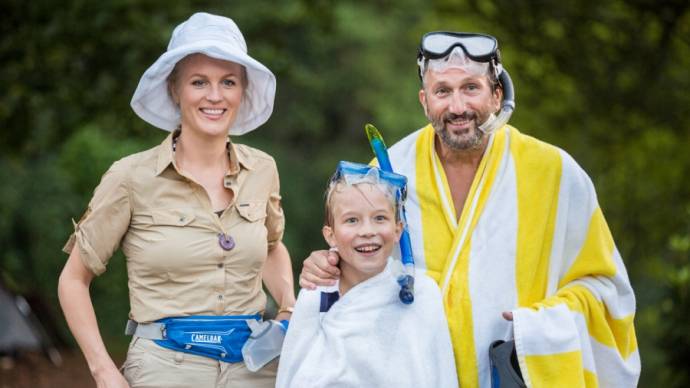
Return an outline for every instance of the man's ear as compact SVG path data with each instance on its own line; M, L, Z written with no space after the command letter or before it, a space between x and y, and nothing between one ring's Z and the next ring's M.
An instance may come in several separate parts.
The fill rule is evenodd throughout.
M323 226L322 231L322 233L326 242L328 243L331 248L337 247L336 241L332 227L328 226Z
M494 109L497 113L500 109L502 104L503 96L503 89L500 87L496 87L494 91L493 90L494 102Z
M427 104L425 92L423 88L419 90L419 101L423 108L425 116L429 117L428 116Z

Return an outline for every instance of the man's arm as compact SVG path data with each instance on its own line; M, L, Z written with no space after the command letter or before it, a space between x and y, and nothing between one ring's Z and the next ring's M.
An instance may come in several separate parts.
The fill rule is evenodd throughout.
M512 311L514 334L520 368L528 386L589 386L594 383L603 386L636 386L640 371L640 361L633 321L635 313L635 297L623 262L598 203L593 184L587 175L569 156L564 154L560 188L559 214L554 224L553 239L560 245L552 247L549 266L554 288L543 300L523 301L522 306Z

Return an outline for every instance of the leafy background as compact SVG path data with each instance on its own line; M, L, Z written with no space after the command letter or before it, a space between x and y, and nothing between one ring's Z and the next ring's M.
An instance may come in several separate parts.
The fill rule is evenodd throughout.
M510 122L521 130L565 149L589 172L597 188L599 199L626 265L638 300L636 325L643 366L641 385L689 386L690 376L686 363L690 356L690 261L690 186L686 180L690 165L690 93L690 5L684 0L589 0L565 1L457 0L340 1L308 0L211 2L207 1L117 0L56 2L8 0L0 13L0 279L11 291L41 297L55 318L62 337L73 344L57 305L56 282L66 256L59 251L72 229L70 218L79 218L102 174L114 160L157 144L166 135L137 118L128 103L142 73L164 50L173 27L197 10L232 16L243 31L252 55L273 70L279 82L273 118L259 130L234 140L271 152L279 164L287 223L286 240L297 274L308 252L324 245L320 238L321 198L326 180L339 159L367 161L370 157L363 131L364 122L376 123L390 144L426 123L417 99L416 47L423 32L442 29L487 32L499 38L505 65L515 81L518 107ZM127 340L121 333L128 309L126 274L121 254L112 260L108 272L92 284L92 294L102 332L112 352L123 352Z

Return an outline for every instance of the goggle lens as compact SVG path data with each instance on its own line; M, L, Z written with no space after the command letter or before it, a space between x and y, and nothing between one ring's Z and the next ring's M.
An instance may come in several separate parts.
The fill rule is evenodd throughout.
M422 41L422 48L424 55L432 59L438 58L448 55L452 49L457 46L461 46L465 51L468 56L476 60L487 61L495 54L497 46L496 40L492 37L484 35L469 34L463 35L442 32L426 34Z
M343 176L347 176L357 178L357 177L362 178L369 175L375 176L377 181L393 186L396 190L405 191L406 189L407 179L405 176L382 170L377 167L363 164L344 161L340 161L338 165L335 173L332 179L337 179Z
M356 184L359 182L366 183L383 184L389 187L395 194L399 206L405 200L407 192L407 179L405 176L382 170L378 167L345 161L340 161L337 167L335 174L331 177L331 181L336 181L342 177L347 184Z

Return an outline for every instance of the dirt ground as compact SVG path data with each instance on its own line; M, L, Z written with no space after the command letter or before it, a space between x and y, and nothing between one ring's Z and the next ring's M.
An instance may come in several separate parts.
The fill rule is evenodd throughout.
M22 353L14 359L7 357L0 358L0 388L83 388L96 387L84 359L79 350L66 349L59 352L62 357L62 366L54 366L42 353Z

